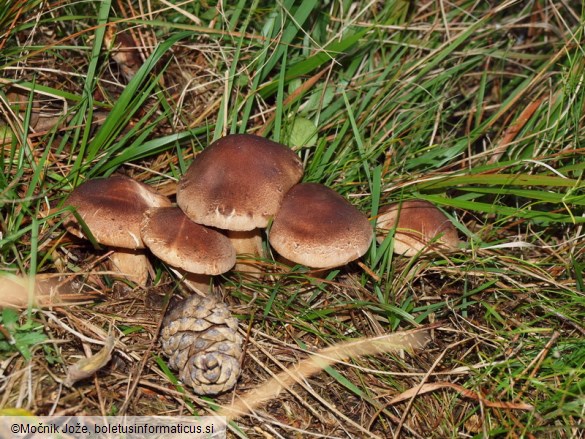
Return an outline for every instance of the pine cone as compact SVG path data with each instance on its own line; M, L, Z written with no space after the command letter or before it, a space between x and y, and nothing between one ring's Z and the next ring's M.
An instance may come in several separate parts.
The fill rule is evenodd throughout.
M238 320L233 317L225 304L210 296L204 297L193 295L179 303L168 312L164 319L161 333L162 349L169 358L169 366L179 372L179 376L183 383L191 386L197 395L213 395L227 391L234 387L240 374L240 364L243 353L242 349L243 339L238 333Z

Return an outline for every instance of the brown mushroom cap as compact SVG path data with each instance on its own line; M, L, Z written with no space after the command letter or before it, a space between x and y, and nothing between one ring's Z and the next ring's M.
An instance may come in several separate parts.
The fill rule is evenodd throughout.
M152 253L168 264L182 269L190 273L216 275L229 271L234 265L236 261L235 251L229 239L220 233L214 230L192 222L178 207L150 208L144 216L141 228L142 239Z
M377 238L378 242L382 243L390 230L396 228L394 235L394 252L409 257L416 255L419 251L430 250L440 248L454 250L458 248L459 241L456 229L449 219L436 207L431 203L425 200L408 200L401 203L391 204L380 209L377 221L377 227L379 231Z
M363 214L336 192L322 185L313 183L303 183L295 186L287 193L271 227L269 238L271 244L278 253L293 262L316 268L329 268L343 265L362 256L369 249L373 236L373 229L367 218Z
M190 219L198 223L227 230L244 231L266 226L271 218L278 210L285 193L301 179L303 171L302 163L293 151L285 146L255 135L239 134L224 137L213 143L198 155L181 180L177 192L177 203Z
M145 248L140 236L140 225L144 212L151 207L171 206L168 198L160 194L148 185L136 181L126 176L111 176L113 177L88 180L73 190L67 200L67 204L74 207L93 235L98 243L108 246L131 249ZM85 237L81 227L72 214L64 222L65 227L76 236Z

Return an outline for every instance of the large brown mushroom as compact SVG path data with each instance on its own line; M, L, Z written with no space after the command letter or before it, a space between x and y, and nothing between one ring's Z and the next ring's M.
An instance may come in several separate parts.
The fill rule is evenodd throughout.
M224 137L210 145L197 156L188 170L180 181L177 193L177 203L190 219L197 223L226 230L236 249L237 254L250 254L254 256L261 256L262 242L260 228L265 228L278 210L286 192L302 178L303 167L301 162L294 152L285 146L255 135L237 134ZM239 263L236 268L242 269Z
M431 203L425 200L409 200L399 203L395 203L381 208L377 219L377 242L382 243L390 231L394 229L394 253L409 257L414 256L419 253L438 250L456 250L460 243L456 229L449 219L436 207Z
M114 268L126 277L140 285L144 286L148 277L149 265L148 260L143 250L145 245L140 237L140 225L144 212L149 208L154 207L171 206L168 198L160 194L149 186L125 176L118 175L113 177L89 180L83 183L72 191L67 200L65 205L72 206L98 243L115 250L110 257ZM69 232L79 237L86 238L84 228L72 213L65 218L64 225Z
M269 240L273 248L283 257L293 262L315 268L326 269L344 265L366 253L373 239L373 228L366 217L343 197L331 189L317 183L303 183L295 186L287 193L270 229Z

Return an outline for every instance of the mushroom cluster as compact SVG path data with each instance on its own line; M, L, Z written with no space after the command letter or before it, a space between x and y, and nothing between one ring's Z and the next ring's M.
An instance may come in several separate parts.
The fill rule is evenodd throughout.
M254 135L240 134L226 136L209 145L194 160L179 182L175 207L169 199L147 185L122 176L91 180L82 184L71 193L67 202L73 212L63 223L69 231L80 237L94 236L95 242L114 248L111 260L118 270L140 285L146 284L149 267L144 248L166 263L198 293L180 304L165 317L161 334L162 349L170 357L170 365L179 370L180 377L199 394L214 394L232 389L238 377L242 350L242 339L237 333L237 321L212 293L210 276L225 273L234 267L241 272L254 273L261 271L254 263L260 257L264 257L262 231L272 222L268 240L273 249L287 261L316 269L328 269L344 265L365 255L374 238L374 230L367 217L335 191L318 183L302 183L303 165L295 153L285 146ZM441 212L426 202L404 203L383 208L378 219L379 241L394 228L394 250L410 256L423 249L457 246L457 234L452 225ZM434 223L426 222L429 216Z
M301 180L303 173L303 166L296 154L286 146L255 135L239 134L225 136L208 146L195 159L179 183L177 194L177 204L191 220L199 224L224 230L234 246L238 255L248 255L252 257L262 257L262 244L261 229L266 228L269 222L278 210L287 191ZM241 271L258 271L255 267L240 263L236 268Z
M240 271L260 271L251 261L263 256L262 231L273 221L269 237L270 244L285 260L315 268L331 268L343 265L362 256L368 249L373 238L373 229L367 218L344 198L325 186L314 183L299 183L303 175L303 165L297 155L286 146L255 135L237 134L223 137L211 144L198 155L180 180L177 192L177 207L171 207L171 201L146 185L123 176L86 181L71 193L67 203L77 211L77 217L70 216L65 223L67 229L81 237L89 230L98 243L117 248L127 248L134 253L139 249L142 257L146 259L142 250L146 247L155 255L168 264L202 294L210 294L208 276L224 273L234 266ZM145 285L146 275L130 278ZM121 273L127 273L131 268L122 268ZM252 256L246 261L241 255Z

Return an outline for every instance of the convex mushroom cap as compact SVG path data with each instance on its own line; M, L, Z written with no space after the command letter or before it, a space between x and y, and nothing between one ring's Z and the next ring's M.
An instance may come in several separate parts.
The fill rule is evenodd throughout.
M234 265L236 261L235 251L229 239L217 231L191 221L179 208L173 207L149 209L145 214L141 227L141 235L144 242L154 255L170 265L180 268L190 273L210 275L217 275L229 271Z
M395 203L381 208L377 221L377 242L382 243L390 230L395 229L394 236L394 253L409 257L415 256L419 252L439 249L448 250L456 250L460 242L457 234L457 230L445 214L431 203L425 200L409 200L399 203Z
M237 134L223 137L210 145L197 156L181 180L177 192L177 203L190 219L197 223L228 230L239 231L248 231L266 226L278 209L286 192L301 179L303 171L302 163L293 151L283 145L258 136L245 134Z
M170 206L171 204L168 198L160 194L149 186L125 176L111 176L113 177L89 180L83 183L72 191L67 201L67 205L73 206L98 243L108 246L129 249L141 249L145 246L140 237L140 224L144 213L148 208ZM73 215L69 215L64 224L69 232L79 237L85 238L82 228Z
M294 262L315 268L330 268L343 265L360 257L367 252L373 238L373 229L367 218L344 198L333 190L317 183L303 183L295 186L287 193L270 229L269 241L276 251L284 257Z
M163 196L147 185L124 176L113 176L108 178L88 180L73 190L67 200L67 205L74 207L78 214L98 243L107 246L116 248L110 256L112 268L140 285L145 286L147 281L150 265L146 256L143 252L144 244L140 237L140 224L144 213L149 207L167 206L171 204L167 197ZM74 215L70 214L65 218L64 224L70 233L82 238L86 238L84 230Z

